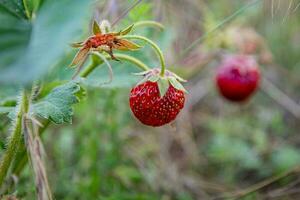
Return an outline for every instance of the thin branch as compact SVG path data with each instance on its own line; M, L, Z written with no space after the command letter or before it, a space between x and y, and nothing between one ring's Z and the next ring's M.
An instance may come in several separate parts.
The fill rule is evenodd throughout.
M148 66L141 61L131 56L124 54L117 53L113 55L117 58L117 59L127 61L133 64L142 70L144 70L145 71L151 69ZM92 62L91 64L84 69L80 75L80 77L85 78L92 72L95 68L103 63L103 60L101 63L101 61L98 63ZM105 56L106 59L110 59L112 58L108 55L109 56Z
M245 196L257 191L274 183L280 180L293 174L298 173L300 172L300 166L298 166L285 172L281 174L277 175L258 183L251 186L245 189L226 195L214 198L214 200L225 199L229 199L233 200L240 199Z
M273 99L284 108L297 118L300 119L300 105L298 104L283 92L278 88L271 82L268 79L264 78L263 77L262 82L260 89Z
M25 116L24 116L22 121L23 129L24 136L28 154L30 158L32 166L35 176L35 181L38 199L39 200L53 200L52 195L48 181L47 175L44 162L43 159L44 153L43 149L43 145L37 132L33 133L33 129L35 132L38 128L34 128L35 124L29 119Z
M137 1L128 8L119 16L114 21L111 25L112 28L114 25L115 25L122 19L134 8L140 3L143 1L141 0L139 0Z

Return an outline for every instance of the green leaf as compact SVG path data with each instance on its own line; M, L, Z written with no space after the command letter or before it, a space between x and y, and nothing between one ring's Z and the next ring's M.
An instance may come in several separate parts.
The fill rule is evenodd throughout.
M31 28L32 28L29 22L25 20L25 14L21 10L23 11L23 6L22 8L15 6L14 1L0 1L0 47L0 77L3 76L4 78L3 69L4 67L8 66L16 60L16 58L24 53L27 45L28 45L30 38ZM21 3L16 3L17 6Z
M31 19L34 15L34 14L37 10L40 4L40 0L23 0L23 3L25 11L27 18Z
M10 1L1 1L0 6L0 56L0 82L8 84L17 83L26 83L38 79L50 69L54 64L58 62L69 48L68 44L74 41L76 36L78 37L84 29L82 28L85 17L89 15L89 8L91 0L82 1L80 0L66 0L60 1L44 0L34 20L30 21L25 20L23 14L16 12Z
M65 122L68 123L72 123L73 107L72 109L73 104L78 103L79 101L79 96L81 96L82 92L82 90L79 84L74 82L69 82L69 83L59 86L53 89L46 97L42 99L38 102L33 105L32 112L37 115L44 118L49 119L55 123L60 124Z
M2 8L7 12L11 14L11 15L21 19L26 19L26 15L24 6L22 0L1 0L0 3L0 8Z
M163 97L166 93L169 87L169 81L165 79L161 79L163 78L160 79L157 81L160 94L160 97Z

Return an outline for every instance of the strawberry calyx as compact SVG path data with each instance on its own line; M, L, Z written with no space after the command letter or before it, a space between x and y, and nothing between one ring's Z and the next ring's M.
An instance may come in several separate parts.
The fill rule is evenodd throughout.
M183 93L187 93L186 89L185 89L181 83L181 82L185 82L187 81L176 74L168 70L165 70L165 72L162 76L161 73L161 69L157 68L156 68L138 73L134 73L134 75L138 75L143 76L145 77L138 83L138 85L148 81L155 82L158 84L159 91L160 93L160 97L163 97L166 93L170 85L172 85L175 89L185 92Z

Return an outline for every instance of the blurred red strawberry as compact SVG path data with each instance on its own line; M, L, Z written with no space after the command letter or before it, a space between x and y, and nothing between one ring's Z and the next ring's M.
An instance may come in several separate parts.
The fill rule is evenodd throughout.
M260 73L258 65L254 58L250 56L242 55L231 55L225 57L217 71L216 78L216 83L220 93L227 99L231 101L237 102L241 102L246 100L254 93L257 88L259 84L260 78Z

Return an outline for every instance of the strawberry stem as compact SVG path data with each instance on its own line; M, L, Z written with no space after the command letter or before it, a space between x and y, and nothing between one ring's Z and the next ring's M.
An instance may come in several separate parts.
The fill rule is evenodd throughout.
M145 26L148 27L154 27L159 29L162 30L164 29L164 26L160 23L155 21L147 20L145 21L140 21L134 24L134 28Z
M114 54L114 55L117 59L127 61L132 63L136 66L144 71L146 71L150 69L148 66L141 61L131 56L123 54ZM98 66L102 64L103 62L102 58L100 58L99 62L93 62L88 66L85 69L81 74L80 77L85 78ZM109 60L112 58L108 55L105 55L105 57L108 61ZM98 56L98 52L92 52L91 54Z
M163 76L164 76L165 72L165 68L166 68L164 57L162 52L158 46L159 45L157 45L151 40L145 37L137 35L125 35L120 37L128 39L134 39L141 40L149 44L155 51L160 61L161 66L161 70L160 75Z

